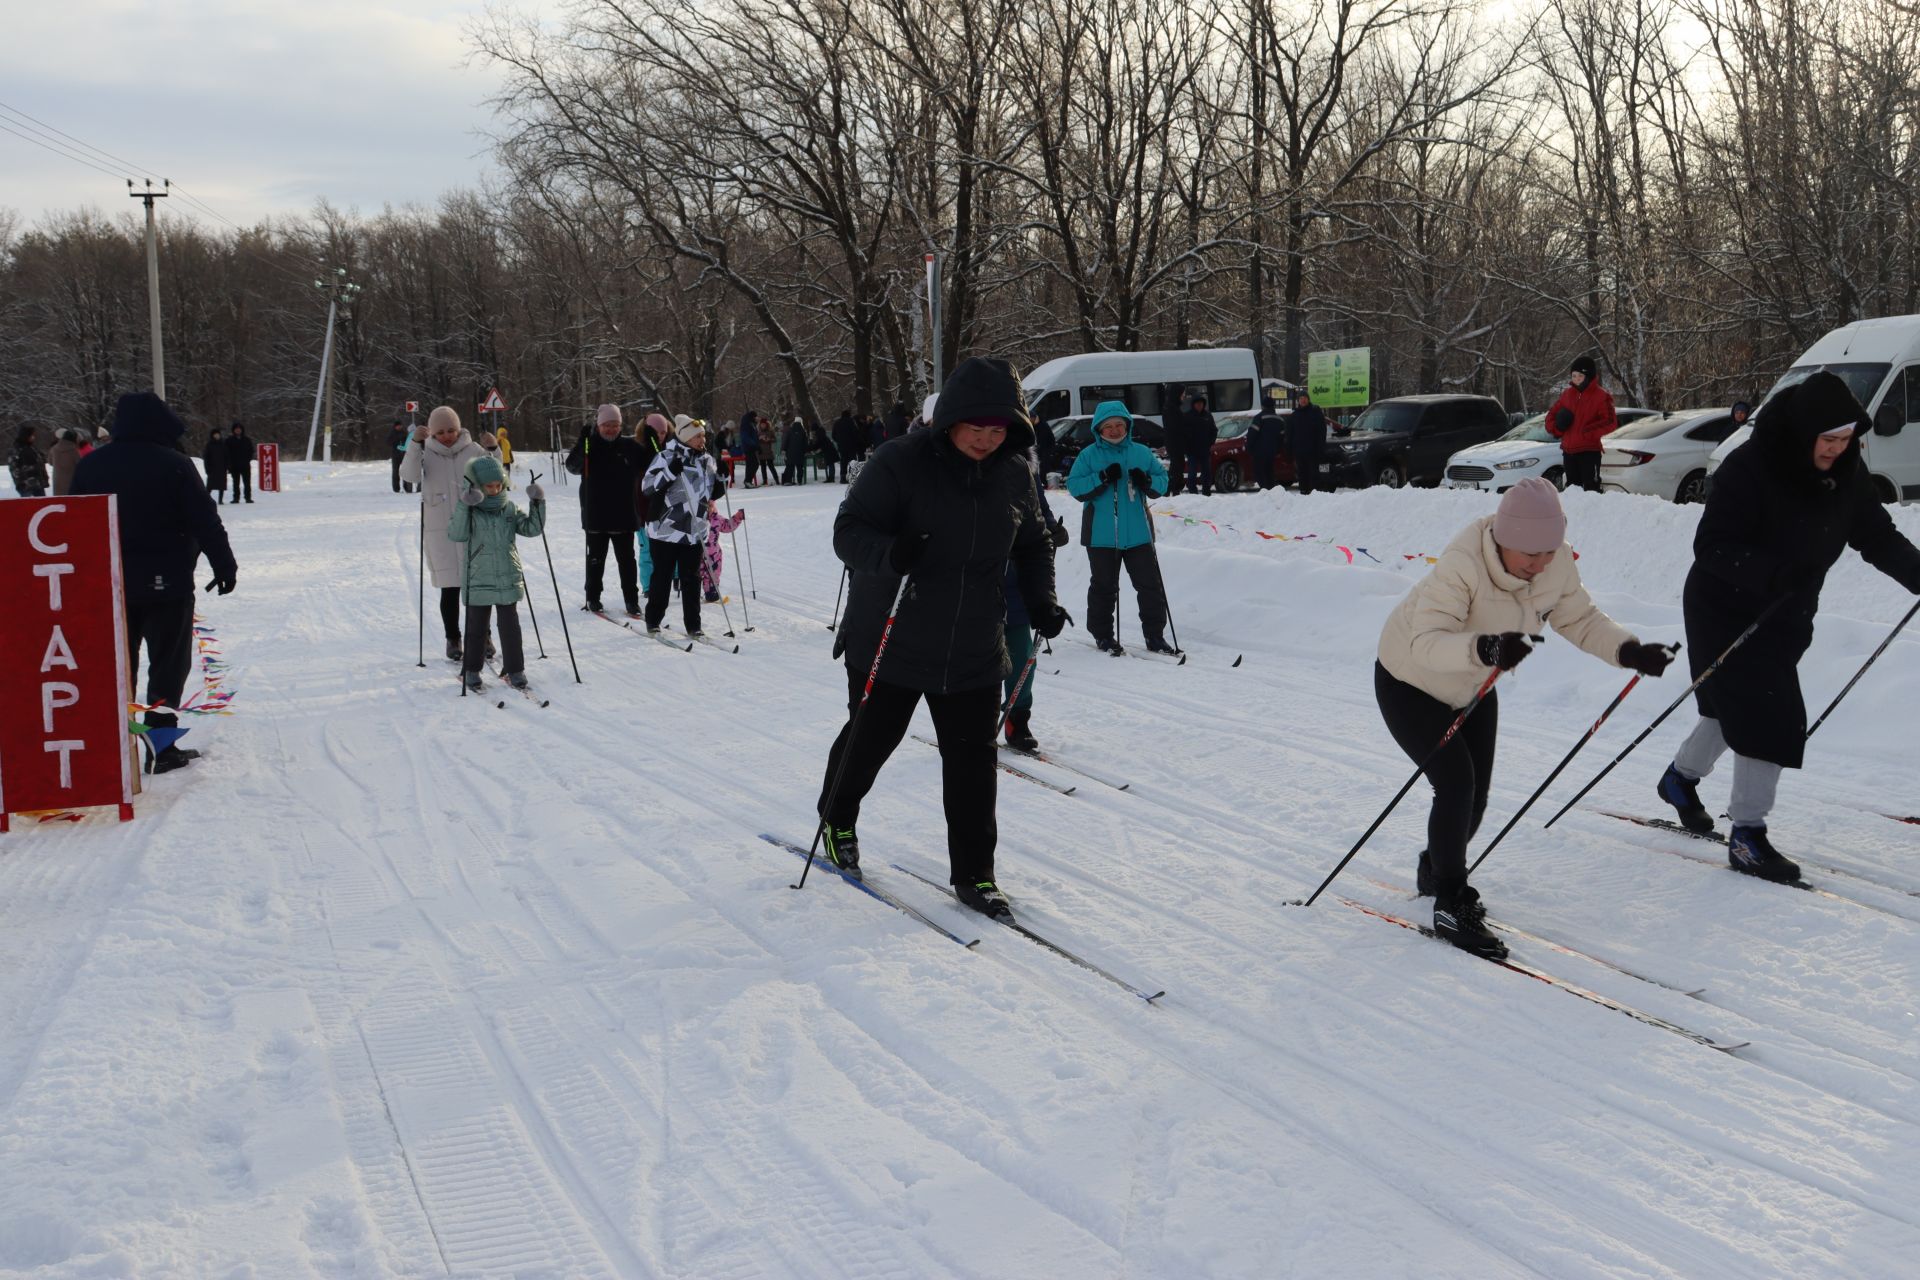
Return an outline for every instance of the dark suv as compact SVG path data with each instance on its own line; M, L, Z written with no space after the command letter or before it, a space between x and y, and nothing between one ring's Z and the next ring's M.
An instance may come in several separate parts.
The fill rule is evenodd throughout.
M1396 397L1373 402L1354 422L1351 432L1329 440L1327 461L1331 479L1338 485L1358 487L1379 484L1397 488L1408 484L1435 485L1441 480L1448 459L1460 449L1496 438L1509 428L1507 413L1498 401L1487 396L1437 394Z

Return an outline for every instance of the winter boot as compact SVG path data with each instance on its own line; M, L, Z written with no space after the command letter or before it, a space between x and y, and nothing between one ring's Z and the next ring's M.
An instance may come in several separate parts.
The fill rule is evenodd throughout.
M629 618L640 618L644 616L639 602L636 598L624 601L624 611Z
M1005 733L1005 741L1009 747L1023 751L1035 751L1040 746L1030 730L1030 710L1013 710L1008 716Z
M1508 956L1508 948L1486 925L1485 910L1475 889L1462 878L1456 883L1437 885L1433 911L1433 932L1458 948L1485 959L1502 960Z
M1182 652L1161 638L1156 638L1147 642L1147 650L1152 653L1176 656Z
M492 661L497 655L497 651L495 645L490 636L485 642L484 657L487 661Z
M1765 825L1733 825L1729 841L1729 863L1734 870L1773 882L1789 884L1799 881L1801 877L1800 867L1772 848Z
M528 678L523 671L505 673L504 679L509 686L516 690L526 690L530 687Z
M704 603L713 604L719 603L721 599L720 595L718 591L709 591L704 594L703 599Z
M857 879L861 878L859 845L855 829L852 825L841 827L828 822L824 828L823 844L828 858L843 873Z
M446 642L445 653L447 660L457 662L463 659L463 649L461 641L450 637Z
M1114 656L1123 656L1125 651L1121 644L1114 638L1101 638L1096 641L1096 647L1101 651Z
M1419 856L1416 872L1416 885L1417 897L1431 897L1435 894L1436 880L1429 851L1423 849Z
M592 599L583 604L582 610L587 612L600 613L604 612L601 602L596 599Z
M1698 834L1710 834L1714 829L1713 819L1698 797L1696 780L1691 780L1680 774L1671 763L1657 784L1657 795L1675 809L1680 822L1688 831Z
M164 774L187 766L198 755L197 751L191 754L173 745L169 745L155 756L148 764L148 773L155 775Z
M463 681L465 688L469 691L477 692L483 688L483 684L480 674L477 670L463 672Z
M954 887L955 894L962 904L989 917L1010 919L1012 914L1009 900L990 879L969 884L963 883Z

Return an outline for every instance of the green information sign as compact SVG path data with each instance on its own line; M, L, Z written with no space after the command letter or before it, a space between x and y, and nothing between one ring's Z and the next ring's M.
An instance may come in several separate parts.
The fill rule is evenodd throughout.
M1307 360L1307 384L1313 402L1324 409L1357 408L1366 406L1371 400L1370 371L1370 347L1309 353Z

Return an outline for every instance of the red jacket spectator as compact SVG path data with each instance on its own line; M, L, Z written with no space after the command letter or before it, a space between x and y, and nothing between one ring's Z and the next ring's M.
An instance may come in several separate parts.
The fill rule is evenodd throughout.
M1584 356L1572 362L1572 373L1583 375L1576 385L1569 385L1548 412L1546 422L1548 431L1560 440L1564 454L1597 453L1602 449L1602 437L1618 428L1613 398L1599 383L1593 359ZM1571 413L1571 425L1563 425L1563 410Z

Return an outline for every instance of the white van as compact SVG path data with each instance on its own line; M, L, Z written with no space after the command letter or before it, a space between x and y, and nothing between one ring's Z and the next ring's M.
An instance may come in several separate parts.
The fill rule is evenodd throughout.
M1023 378L1029 412L1038 421L1052 422L1060 418L1092 413L1098 402L1121 400L1135 416L1160 421L1165 389L1172 385L1181 394L1203 391L1214 414L1244 412L1254 409L1260 381L1254 354L1247 347L1129 352L1094 352L1058 358L1039 365Z
M1858 321L1833 330L1814 343L1769 390L1768 398L1824 368L1845 380L1872 417L1873 429L1862 442L1864 460L1884 502L1920 500L1920 314ZM1709 473L1752 432L1743 426L1714 451Z

